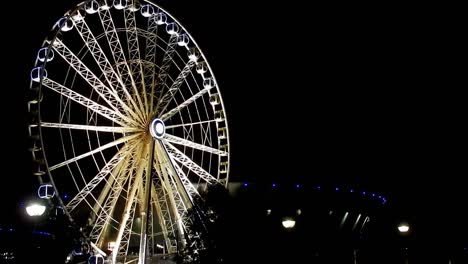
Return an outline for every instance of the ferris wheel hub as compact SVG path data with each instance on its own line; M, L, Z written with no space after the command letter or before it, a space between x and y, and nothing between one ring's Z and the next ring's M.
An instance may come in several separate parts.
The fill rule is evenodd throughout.
M149 131L153 138L159 139L163 138L163 137L165 133L165 126L164 122L160 119L159 118L155 118L150 124Z

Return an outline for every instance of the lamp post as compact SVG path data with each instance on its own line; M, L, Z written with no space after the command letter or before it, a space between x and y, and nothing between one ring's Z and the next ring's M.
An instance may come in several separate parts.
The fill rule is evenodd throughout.
M410 227L408 223L406 222L401 222L398 226L397 228L401 236L407 236L410 232ZM408 249L406 245L405 245L403 249L404 251L404 258L405 264L407 264L409 263L408 256Z

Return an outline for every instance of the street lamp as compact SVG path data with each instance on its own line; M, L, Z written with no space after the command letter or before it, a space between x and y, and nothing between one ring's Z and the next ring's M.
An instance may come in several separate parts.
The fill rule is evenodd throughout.
M33 217L35 216L39 216L43 215L46 209L46 206L35 203L31 204L26 207L26 211L28 215Z
M409 234L410 228L409 224L405 222L401 222L398 226L398 230L401 235L406 236ZM407 245L401 245L403 246L403 252L405 264L409 264L408 249ZM406 244L407 241L405 241L405 244Z
M398 227L399 232L403 234L407 234L405 233L409 232L410 228L408 224L406 223L400 223L400 225Z
M296 221L294 219L290 218L284 218L282 222L283 227L286 229L290 229L294 227L296 223Z

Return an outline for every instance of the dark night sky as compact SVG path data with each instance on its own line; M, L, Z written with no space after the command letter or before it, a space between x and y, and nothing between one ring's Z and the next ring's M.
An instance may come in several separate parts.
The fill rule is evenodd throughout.
M456 81L461 75L461 67L457 68L458 19L455 14L448 20L443 10L419 6L354 6L295 4L262 4L249 1L203 1L161 0L160 4L176 17L191 33L207 57L217 79L227 108L231 135L232 159L232 180L284 180L295 178L300 180L331 179L339 183L368 186L388 193L396 202L408 201L403 211L427 226L437 223L463 223L468 221L462 214L468 200L465 188L466 173L464 129L466 105L462 91L466 86ZM14 146L4 146L3 173L6 183L14 185L18 193L29 192L32 188L28 169L29 157L26 151L25 92L29 84L28 77L37 50L52 24L77 1L61 1L43 0L33 2L21 8L15 20L2 19L7 28L3 43L10 48L4 49L2 79L3 101L11 104L3 109L3 133ZM453 224L448 233L458 231L459 225ZM19 19L26 27L20 26Z

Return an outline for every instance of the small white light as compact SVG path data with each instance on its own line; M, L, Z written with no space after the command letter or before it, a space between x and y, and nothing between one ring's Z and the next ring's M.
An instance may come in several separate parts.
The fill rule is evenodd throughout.
M294 227L296 223L296 221L292 219L288 218L287 218L283 220L282 223L283 227L287 229L290 229Z
M267 215L270 215L272 211L271 209L267 209Z
M44 205L34 204L33 204L26 207L26 211L29 216L39 216L43 214L45 212L46 208Z
M409 226L406 224L400 224L398 227L399 232L404 233L408 232L409 230Z
M164 127L162 123L157 123L155 128L156 132L156 133L161 134L164 132Z

